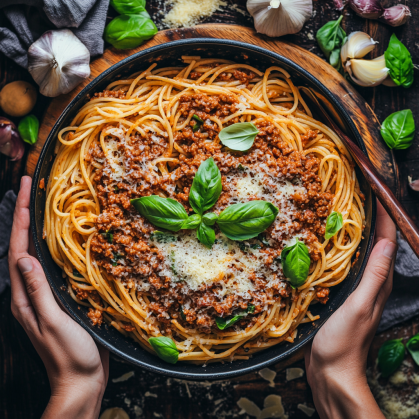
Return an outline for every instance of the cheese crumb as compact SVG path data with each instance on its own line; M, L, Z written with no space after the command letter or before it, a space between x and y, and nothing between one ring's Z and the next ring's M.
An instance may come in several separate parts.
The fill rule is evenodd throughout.
M288 368L286 371L286 380L289 381L303 377L304 373L304 370L300 368Z
M259 375L264 379L270 383L269 386L271 387L275 387L275 385L274 380L277 374L276 372L268 368L265 368L260 371L259 370Z
M243 397L238 400L237 405L242 409L243 413L245 413L250 416L254 416L258 418L260 417L261 411L259 407L253 402L246 398Z
M113 383L117 383L121 382L126 381L130 378L135 375L134 371L130 371L117 378L113 379L112 380Z
M297 408L303 412L308 416L311 417L316 411L315 409L305 405L306 404L299 404L298 403Z

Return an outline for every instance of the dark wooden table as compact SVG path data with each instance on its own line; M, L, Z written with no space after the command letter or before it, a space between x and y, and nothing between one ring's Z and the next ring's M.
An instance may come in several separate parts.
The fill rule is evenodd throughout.
M286 411L291 419L308 418L296 407L301 402L313 407L311 393L305 377L289 382L285 381L285 371L278 371L274 389L256 373L230 381L211 383L189 383L154 375L124 362L112 356L110 368L110 378L103 402L103 409L110 407L122 407L129 413L131 418L230 418L239 417L239 409L236 404L239 397L248 397L262 408L264 398L270 394L278 394L282 396ZM29 340L10 312L10 289L0 295L0 417L7 419L22 419L39 418L48 401L50 391L47 376L42 363ZM414 63L419 64L419 4L411 0L405 1L411 8L413 16L407 25L394 29L378 22L361 19L349 10L344 11L343 26L348 33L359 30L367 32L379 43L372 56L380 56L385 50L393 30L412 53ZM410 107L419 123L419 83L417 79L411 89L378 87L374 88L359 88L360 92L382 122L390 113ZM407 177L419 178L419 140L409 150L395 152L400 188L397 192L403 204L415 220L419 220L419 194L409 190ZM332 0L314 0L315 15L298 34L284 38L315 53L321 55L315 40L316 31L328 21L338 17L340 13L332 9ZM0 200L9 189L18 192L20 179L25 169L25 157L17 162L11 162L0 153ZM203 22L233 23L251 26L253 21L246 11L245 0L226 0L230 5ZM389 338L410 336L419 331L419 316L376 336L370 352L369 363L373 367L379 346ZM14 80L31 80L30 74L0 53L0 89L5 84ZM147 8L160 29L162 16L169 6L160 0L148 0ZM36 116L41 117L49 102L47 98L39 97L35 110ZM127 381L115 383L111 380L133 370L135 375ZM8 22L0 11L0 26L7 26ZM110 9L108 21L115 15ZM304 367L302 360L294 366Z

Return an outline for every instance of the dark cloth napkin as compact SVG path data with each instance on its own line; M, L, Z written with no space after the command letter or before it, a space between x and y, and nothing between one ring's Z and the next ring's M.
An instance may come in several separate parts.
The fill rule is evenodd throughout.
M413 252L410 247L398 232L398 241L399 247L395 266L393 290L386 304L379 326L378 331L382 331L411 318L419 313L419 260ZM9 271L7 264L7 255L10 239L14 208L16 200L16 196L13 191L8 191L0 204L0 295L8 285L10 285Z
M89 50L91 56L102 54L104 48L103 33L109 4L109 0L0 0L0 8L10 23L10 27L0 27L0 51L24 68L28 65L27 51L31 44L35 41L46 31L52 29L70 28Z

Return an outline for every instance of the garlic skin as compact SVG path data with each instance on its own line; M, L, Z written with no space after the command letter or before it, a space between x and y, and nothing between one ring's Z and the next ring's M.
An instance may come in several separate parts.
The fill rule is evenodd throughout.
M347 62L345 67L353 81L357 84L364 87L369 87L376 86L382 83L387 78L389 70L386 66L385 57L383 55L372 60L352 59Z
M369 35L363 32L357 31L359 32L352 32L348 37L346 43L342 46L341 51L341 60L344 65L348 59L357 59L362 58L374 49L377 42L372 39Z
M385 9L383 14L380 18L380 20L394 27L400 26L404 24L410 19L411 13L409 7L405 5L400 4L395 6Z
M46 32L36 41L31 45L28 51L28 69L34 79L40 88L40 93L49 97L55 97L59 95L68 93L90 75L90 68L89 64L90 56L89 52L85 45L75 36L71 30L65 29L61 30L51 30Z
M313 11L313 5L312 0L247 0L247 9L254 19L255 28L257 32L273 37L277 37L289 34L294 34L300 31L307 20L311 18Z
M411 189L417 192L419 192L419 179L413 181L411 176L408 176L408 182Z
M381 5L379 0L349 0L350 7L354 10L356 14L364 18L371 19L378 19L383 13L384 9Z
M345 6L347 2L347 0L333 0L334 5L335 9L341 11Z

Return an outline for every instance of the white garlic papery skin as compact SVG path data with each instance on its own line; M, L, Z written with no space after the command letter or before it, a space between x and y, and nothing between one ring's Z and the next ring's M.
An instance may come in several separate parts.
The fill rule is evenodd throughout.
M313 5L312 0L247 0L247 9L254 19L255 30L260 33L265 34L271 37L277 37L289 34L294 34L300 31L307 20L311 18L313 11Z
M372 60L352 59L347 62L345 67L352 79L355 83L361 86L368 87L376 86L382 83L387 78L389 70L386 66L385 57L383 55Z
M348 37L346 43L342 46L341 51L341 61L345 64L348 59L358 59L363 57L374 49L377 42L372 39L369 35L363 32L352 32Z
M41 94L50 97L55 97L61 94L66 94L72 90L86 78L90 75L90 68L89 64L90 56L89 52L85 45L75 36L71 30L65 29L61 30L53 30L45 32L40 38L31 45L28 51L28 59L29 57L28 69L36 83L39 85Z

